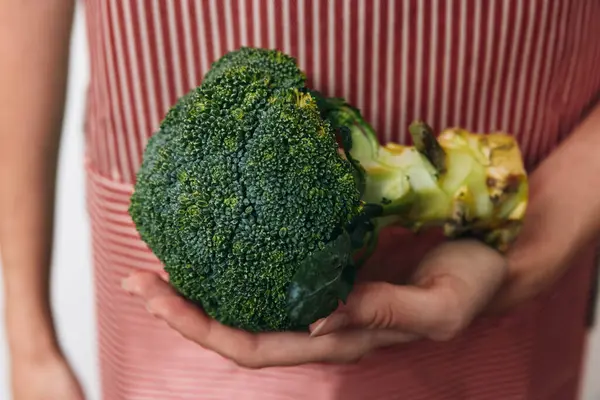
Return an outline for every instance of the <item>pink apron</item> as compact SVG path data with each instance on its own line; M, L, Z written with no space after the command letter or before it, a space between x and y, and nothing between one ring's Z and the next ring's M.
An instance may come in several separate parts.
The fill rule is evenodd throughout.
M380 351L354 366L315 365L247 371L186 341L147 313L140 303L120 290L120 279L134 270L161 270L161 266L139 239L126 210L145 143L175 99L200 82L210 63L225 52L246 45L279 48L297 57L313 86L329 95L344 96L362 109L384 140L407 141L405 126L415 118L424 118L436 129L456 124L477 131L505 130L518 136L530 169L551 152L570 131L600 91L600 2L593 0L328 0L86 0L92 68L86 128L89 207L92 223L102 391L106 400L235 399L452 400L577 399L586 330L585 320L593 269L593 251L583 251L551 294L523 306L506 317L479 321L458 339L445 343L423 342ZM390 232L375 257L383 265L399 267L414 243L399 233Z

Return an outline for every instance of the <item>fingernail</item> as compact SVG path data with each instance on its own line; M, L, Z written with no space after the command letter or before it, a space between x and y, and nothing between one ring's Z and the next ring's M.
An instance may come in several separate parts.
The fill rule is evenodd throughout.
M319 323L311 333L310 336L313 337L322 336L333 332L339 330L345 326L347 321L347 316L342 313L337 313L329 316Z
M121 285L122 289L123 289L129 293L133 293L133 289L131 283L128 278L123 278L121 281Z
M309 326L310 336L314 335L315 332L319 332L319 331L326 320L325 318L321 318L316 321Z
M147 312L148 312L152 315L156 316L156 314L155 310L151 307L150 303L146 303L145 305Z

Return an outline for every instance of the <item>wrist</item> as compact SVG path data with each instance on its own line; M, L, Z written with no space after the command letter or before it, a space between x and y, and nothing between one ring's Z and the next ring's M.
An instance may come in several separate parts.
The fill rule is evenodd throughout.
M526 217L527 222L518 238L505 255L508 271L507 277L504 284L491 303L488 311L492 313L503 312L535 298L551 287L554 282L561 277L566 269L573 254L574 249L578 247L572 239L573 237L557 235L555 230L550 232L541 213L539 217L539 222L533 212Z
M55 357L60 355L60 350L54 335L46 334L41 334L20 336L18 332L9 334L9 351L12 363L38 363L44 360Z
M13 312L10 308L7 308L6 316L7 338L8 346L12 360L32 361L41 360L58 355L60 351L57 338L51 318L50 314L43 312L25 312L25 310Z

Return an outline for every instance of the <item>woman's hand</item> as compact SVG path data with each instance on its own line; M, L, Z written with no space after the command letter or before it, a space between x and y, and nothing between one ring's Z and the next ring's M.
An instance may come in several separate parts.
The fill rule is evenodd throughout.
M14 400L52 400L56 399L65 400L84 400L84 393L75 375L67 362L63 356L57 353L53 353L31 359L24 357L17 357L12 363L11 367L12 395Z
M378 282L359 284L349 297L347 303L327 318L314 324L311 328L312 336L319 336L346 329L379 330L393 330L410 334L418 337L441 341L451 339L463 330L485 308L501 286L507 273L507 263L499 253L477 241L458 241L444 243L433 250L422 260L408 285L396 285Z
M397 285L379 282L366 282L357 284L346 304L326 319L313 324L310 333L271 333L253 334L225 326L207 316L199 309L179 296L166 281L155 274L146 272L134 274L123 283L126 290L142 298L150 312L162 319L186 338L207 349L214 351L244 367L255 368L274 366L286 366L317 362L334 363L352 362L362 357L374 349L424 338L447 341L460 332L481 312L500 287L506 275L507 267L504 258L495 251L476 241L457 241L442 244L427 255L420 263L409 285Z

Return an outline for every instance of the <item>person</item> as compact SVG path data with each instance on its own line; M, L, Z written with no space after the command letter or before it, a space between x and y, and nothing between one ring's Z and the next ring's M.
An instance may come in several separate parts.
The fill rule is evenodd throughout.
M600 158L596 155L600 144L600 40L600 3L594 0L464 1L411 0L247 1L86 0L86 9L91 68L85 129L87 189L94 252L102 396L106 399L477 399L577 399L587 326L586 315L594 268L595 246L600 226ZM406 126L414 119L423 118L436 130L455 125L480 132L505 131L517 136L530 174L530 201L522 232L508 252L502 255L474 241L443 242L433 234L416 235L390 228L345 306L311 328L311 333L248 334L218 324L172 292L158 262L140 240L126 210L147 140L176 99L201 82L211 63L226 52L243 46L278 48L297 58L312 86L328 95L343 96L361 109L385 141L407 142ZM48 296L54 182L65 91L74 0L0 1L0 188L0 229L13 392L15 400L81 400L85 396L56 339Z

